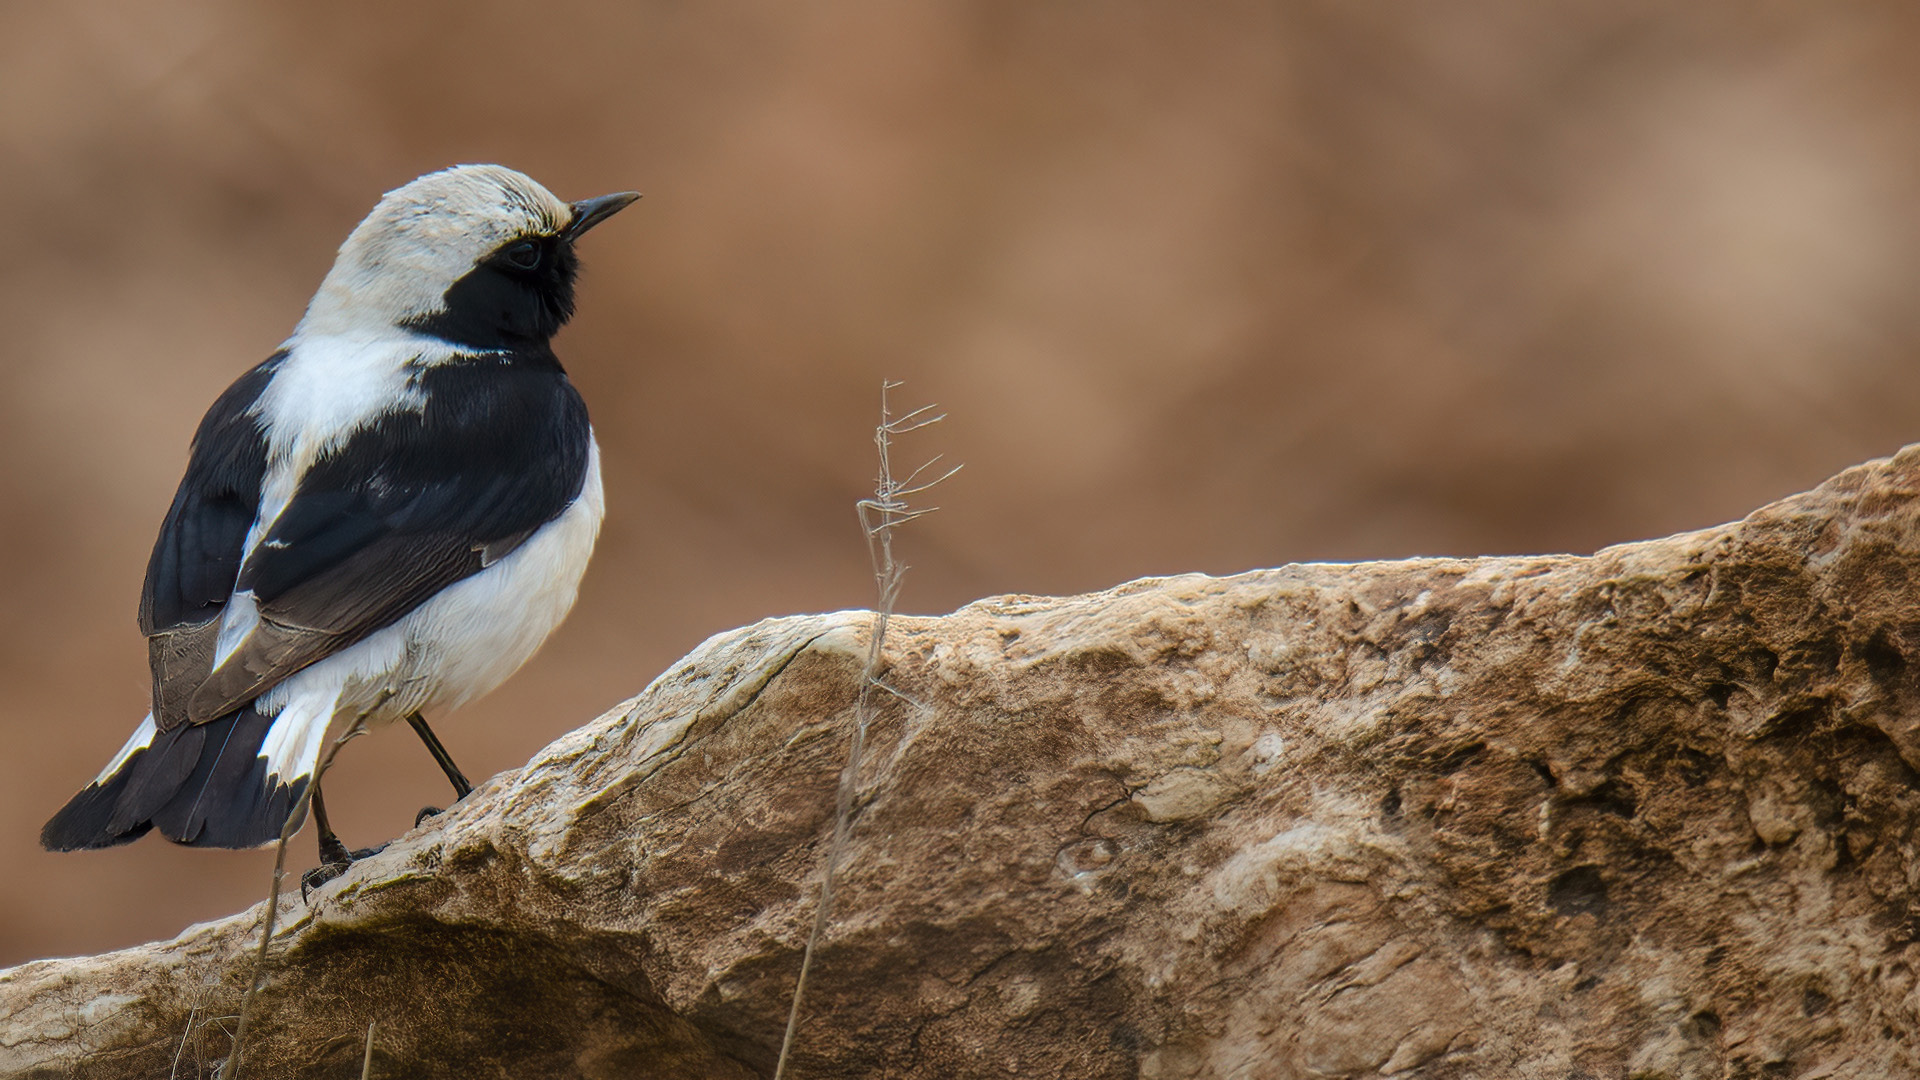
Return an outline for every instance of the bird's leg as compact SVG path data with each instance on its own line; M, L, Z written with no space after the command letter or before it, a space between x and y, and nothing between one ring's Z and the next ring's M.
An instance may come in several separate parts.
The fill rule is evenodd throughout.
M326 811L320 785L316 782L313 787L311 806L318 834L318 855L322 867L337 866L343 868L351 862L351 855L332 829Z
M312 790L310 805L316 824L320 865L302 876L301 883L302 900L306 900L309 890L317 888L341 874L351 865L351 854L331 828L320 787L316 780Z
M456 800L465 798L472 790L472 786L420 713L414 712L408 716L408 722L425 745L452 785L456 793ZM424 820L441 812L437 807L423 807L416 817L416 827Z
M320 787L317 781L313 786L311 806L317 828L320 865L302 876L302 896L305 901L308 892L339 876L347 870L353 862L380 853L386 845L352 851L346 848L332 829L326 811Z
M421 739L454 788L457 799L466 797L474 789L470 783L420 714L416 712L408 716L408 722Z

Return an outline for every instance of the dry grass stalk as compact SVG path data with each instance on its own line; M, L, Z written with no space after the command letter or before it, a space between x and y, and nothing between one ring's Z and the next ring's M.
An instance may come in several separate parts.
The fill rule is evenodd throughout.
M908 566L896 562L892 547L893 529L939 508L912 509L907 500L936 486L959 471L957 464L929 481L920 479L942 459L938 454L902 478L895 478L891 463L892 439L944 420L944 414L931 414L935 406L926 406L895 419L890 413L888 393L902 384L888 381L881 387L881 419L874 436L879 466L873 498L860 500L855 506L865 535L876 584L875 616L855 710L855 725L848 756L838 787L834 830L825 865L815 919L806 943L773 1080L782 1080L790 1058L813 957L829 917L838 865L850 830L851 811L873 711L872 692L877 689L901 696L881 679L886 631Z
M276 845L276 854L267 906L250 982L242 1000L229 1057L218 1073L222 1080L240 1080L242 1073L242 1053L255 999L267 978L270 944L277 925L278 906L285 874L285 862L288 843L304 821L314 792L338 751L345 743L365 731L363 722L357 721L330 743L315 769L312 781L303 792L283 827Z

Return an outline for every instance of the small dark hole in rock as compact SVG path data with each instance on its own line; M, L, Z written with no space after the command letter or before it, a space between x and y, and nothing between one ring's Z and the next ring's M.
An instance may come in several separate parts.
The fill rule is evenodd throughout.
M1878 681L1887 682L1897 679L1904 671L1906 660L1903 652L1887 628L1881 627L1868 640L1856 646L1855 652L1867 666L1870 674Z
M1766 726L1768 735L1790 739L1802 739L1814 733L1823 717L1825 711L1818 707L1807 707L1782 713L1770 720Z
M1802 1001L1802 1008L1803 1014L1809 1017L1815 1017L1823 1014L1831 1008L1833 1002L1831 997L1816 988L1809 988L1804 991Z
M1599 867L1590 864L1573 868L1557 876L1549 885L1548 898L1550 905L1562 915L1571 916L1584 913L1597 915L1604 912L1608 904L1608 887Z
M1602 783L1586 795L1567 800L1568 807L1587 807L1630 820L1637 815L1637 797L1632 787L1620 781L1611 779Z
M1684 783L1690 787L1698 787L1705 783L1712 773L1716 761L1715 757L1705 752L1692 748L1683 748L1676 757L1677 768Z
M1838 670L1842 657L1842 648L1837 636L1827 636L1806 643L1799 651L1801 663L1818 671L1830 673Z

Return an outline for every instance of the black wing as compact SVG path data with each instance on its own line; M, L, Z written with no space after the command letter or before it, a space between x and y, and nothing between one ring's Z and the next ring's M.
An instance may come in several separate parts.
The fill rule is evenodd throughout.
M143 633L148 635L154 716L162 732L187 721L187 700L210 670L221 615L233 591L247 534L255 517L266 460L266 443L257 421L249 412L286 356L281 351L243 375L217 398L199 425L191 445L188 466L158 535L147 569L138 618Z
M591 441L585 405L559 369L477 358L425 368L417 380L426 402L422 410L393 413L362 429L308 469L289 504L240 569L237 588L252 591L261 617L257 628L193 695L190 715L198 722L236 709L288 676L394 622L447 586L477 572L562 512L582 491Z

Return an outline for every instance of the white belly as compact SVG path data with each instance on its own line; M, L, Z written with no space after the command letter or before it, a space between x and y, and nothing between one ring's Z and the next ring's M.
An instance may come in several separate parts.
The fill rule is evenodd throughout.
M442 590L411 613L359 643L288 678L259 699L260 711L272 715L288 704L332 702L334 726L360 718L373 725L403 718L416 711L443 711L480 697L501 684L532 656L570 610L596 540L604 510L597 443L591 443L582 493L556 518L546 524L502 560Z

